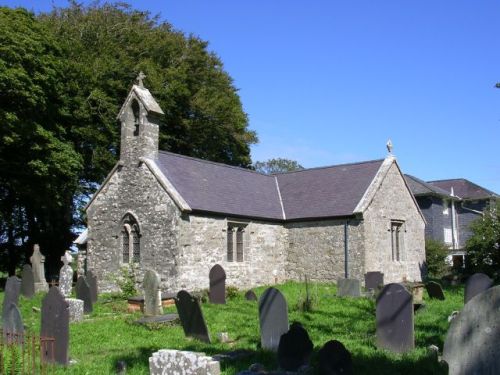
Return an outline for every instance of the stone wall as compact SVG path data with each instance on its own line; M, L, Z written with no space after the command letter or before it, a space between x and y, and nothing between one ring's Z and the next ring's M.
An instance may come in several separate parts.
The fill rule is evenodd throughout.
M425 260L425 224L397 166L393 162L372 201L363 214L364 222L366 255L365 259L366 271L383 271L385 283L400 282L405 278L409 280L421 280L421 268ZM399 220L404 221L403 248L401 260L392 260L391 233L391 220Z

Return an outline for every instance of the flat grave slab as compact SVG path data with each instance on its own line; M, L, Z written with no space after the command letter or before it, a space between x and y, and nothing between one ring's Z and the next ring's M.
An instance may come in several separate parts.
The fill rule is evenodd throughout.
M171 323L176 321L179 320L179 315L174 313L170 314L168 314L156 316L146 316L141 318L136 321L135 322L135 323L140 324L147 324L156 323L160 324L165 323Z

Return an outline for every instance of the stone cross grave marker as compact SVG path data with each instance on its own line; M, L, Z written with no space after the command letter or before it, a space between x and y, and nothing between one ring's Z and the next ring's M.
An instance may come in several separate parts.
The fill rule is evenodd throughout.
M398 353L402 353L414 348L414 320L412 294L401 284L392 283L385 286L379 295L376 302L376 339L378 348L386 349Z
M248 290L245 294L245 299L248 301L257 301L258 299L254 291L252 290Z
M378 271L375 271L371 272L367 272L365 275L365 289L368 290L377 290L380 286L380 288L383 287L384 283L384 274Z
M359 280L355 279L339 279L337 282L337 296L342 297L346 296L353 297L360 297L361 295L361 284Z
M40 251L39 245L35 244L33 254L30 258L34 279L35 287L35 292L44 291L48 291L49 287L47 282L45 278L45 268L44 270L45 257Z
M430 281L425 285L430 298L433 299L445 300L445 297L441 286L438 282Z
M449 364L449 375L488 374L498 374L500 367L499 342L500 338L500 286L495 286L472 298L463 308L458 316L452 321L447 333L443 349L443 359Z
M3 330L4 340L7 344L16 343L21 343L23 340L22 336L24 332L24 328L22 319L21 314L18 308L14 303L10 303L6 310L4 319L3 324Z
M2 309L2 322L4 322L7 317L8 312L11 304L18 305L19 303L19 297L21 289L21 280L15 276L12 276L7 279L4 292L4 297Z
M291 324L289 331L281 336L279 343L277 355L279 367L286 371L297 371L301 366L308 365L313 348L313 344L305 328L299 322L295 322Z
M91 313L93 310L92 300L91 299L90 288L84 276L80 276L77 281L75 288L76 296L77 299L83 300L84 304L84 313Z
M160 277L156 271L152 270L147 270L145 274L143 282L144 294L144 315L149 316L158 316L163 314L161 294L160 283Z
M350 353L341 342L335 340L331 340L325 343L318 353L318 371L320 375L336 375L340 374L349 375L353 375L352 358Z
M63 265L60 270L59 279L59 288L64 297L68 298L71 294L73 279L73 270L69 264L72 260L72 257L67 250L64 255L61 257L61 261L63 261Z
M217 304L226 304L225 297L225 286L226 274L224 270L220 265L216 264L211 269L209 273L209 299L210 303Z
M25 297L29 299L30 299L34 296L35 292L34 275L31 267L28 263L23 266L21 284L21 294Z
M204 342L210 343L210 338L207 326L198 300L190 295L187 291L182 290L178 292L175 302L178 313L184 332L187 337L192 337Z
M478 294L483 292L489 288L493 285L493 280L486 275L482 273L475 273L467 279L465 284L464 303L467 303L471 299Z
M92 303L96 303L98 299L98 284L97 277L93 272L92 270L88 270L86 274L86 279L90 289L90 292Z
M279 290L272 287L267 289L261 296L259 300L259 316L261 339L261 345L263 349L275 351L278 349L280 337L289 330L288 315L288 309L286 300Z
M47 363L54 362L58 364L65 365L69 364L69 311L68 304L64 297L57 287L51 287L48 293L42 301L41 316L41 336L55 339L54 343L46 342L42 347L42 360Z

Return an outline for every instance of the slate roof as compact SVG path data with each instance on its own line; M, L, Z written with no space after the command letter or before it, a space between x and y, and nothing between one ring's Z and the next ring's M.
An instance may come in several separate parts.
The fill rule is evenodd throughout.
M455 195L463 199L481 199L493 197L499 197L497 194L472 182L468 180L463 178L453 179L430 181L428 183L434 186L438 187L447 191L451 191L452 186L453 187Z
M161 171L187 203L193 211L198 211L236 216L278 220L290 220L350 216L370 185L383 162L380 160L304 170L274 175L266 175L246 169L184 156L168 152L160 151L157 163Z
M449 189L448 191L440 188L415 177L407 174L405 174L405 178L414 196L429 195L436 195L451 198L451 195Z

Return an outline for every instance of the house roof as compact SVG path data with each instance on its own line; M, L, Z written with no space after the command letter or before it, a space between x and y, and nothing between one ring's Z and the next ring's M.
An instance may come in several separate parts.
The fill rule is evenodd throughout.
M493 197L499 197L497 194L470 181L466 179L462 178L456 179L451 179L431 181L427 182L430 184L450 192L451 192L452 187L455 195L463 199L481 199Z
M445 197L450 198L452 197L449 191L440 188L415 177L411 175L405 174L405 178L414 196L431 195L436 195Z

